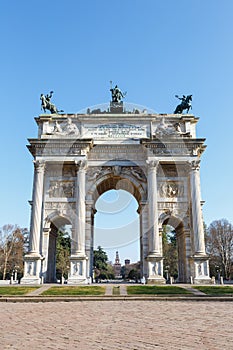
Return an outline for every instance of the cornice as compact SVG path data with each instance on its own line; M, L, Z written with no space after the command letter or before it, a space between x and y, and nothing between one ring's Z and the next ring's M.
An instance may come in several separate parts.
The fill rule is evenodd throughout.
M39 156L64 155L62 156L82 155L87 154L93 146L93 139L76 139L78 140L70 139L66 139L28 139L29 143L30 143L27 147L33 156Z

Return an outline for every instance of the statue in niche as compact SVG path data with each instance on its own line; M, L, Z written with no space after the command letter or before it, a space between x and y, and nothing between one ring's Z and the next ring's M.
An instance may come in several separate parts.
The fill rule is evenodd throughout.
M123 93L122 92L116 84L114 88L112 88L112 82L110 81L111 86L110 90L112 95L112 102L115 103L120 103L121 99L124 98L125 98L126 94L126 93L127 92Z
M192 95L188 95L188 96L183 95L181 98L177 95L174 96L179 99L180 101L181 99L181 102L176 108L174 112L174 114L182 114L184 110L187 110L187 114L188 113L190 108L192 108L190 101L192 101Z
M45 94L47 95L41 94L40 98L41 102L41 109L45 110L44 111L45 114L46 112L46 110L48 110L53 114L57 114L61 112L65 112L62 110L58 110L56 106L50 102L52 97L53 91L50 91L50 94Z

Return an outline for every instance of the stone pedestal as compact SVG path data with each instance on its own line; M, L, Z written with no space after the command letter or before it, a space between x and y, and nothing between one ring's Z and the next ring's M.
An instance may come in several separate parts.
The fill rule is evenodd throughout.
M113 113L123 113L123 103L122 101L120 102L110 102L110 112Z
M41 270L41 262L42 260L40 255L38 254L28 254L24 256L24 277L22 278L20 283L23 284L37 284L35 285L41 284L40 272Z
M88 284L87 271L87 257L77 256L71 256L70 259L70 273L68 279L68 284Z
M195 255L192 257L193 263L194 277L193 282L194 280L194 284L211 284L211 279L209 276L209 260L207 255L201 255L203 256Z
M165 284L166 282L165 278L163 276L163 260L162 256L148 255L146 259L148 262L148 271L149 275L147 279L147 284Z

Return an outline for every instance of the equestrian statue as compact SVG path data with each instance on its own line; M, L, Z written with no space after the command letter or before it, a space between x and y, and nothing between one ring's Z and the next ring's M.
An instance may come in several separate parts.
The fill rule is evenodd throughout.
M45 94L41 94L40 98L41 102L41 111L43 108L45 114L46 110L48 110L52 113L50 114L57 114L61 112L65 112L62 110L58 110L56 106L55 105L51 103L50 99L52 98L53 91L50 91L50 94L44 95Z
M181 99L181 102L176 108L174 112L174 114L182 114L184 110L187 110L187 114L188 113L190 108L192 108L190 101L192 101L192 95L187 95L189 96L182 95L184 96L180 98L178 95L175 95L175 97L179 99L180 101Z

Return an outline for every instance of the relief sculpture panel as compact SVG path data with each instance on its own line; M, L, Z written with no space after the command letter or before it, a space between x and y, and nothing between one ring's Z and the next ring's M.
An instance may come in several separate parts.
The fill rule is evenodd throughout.
M175 181L168 181L161 184L159 190L161 198L162 197L172 198L177 197L182 197L184 194L184 185L179 183Z
M72 198L74 197L75 183L74 181L59 181L55 180L57 181L50 181L49 193L49 197L52 198Z

